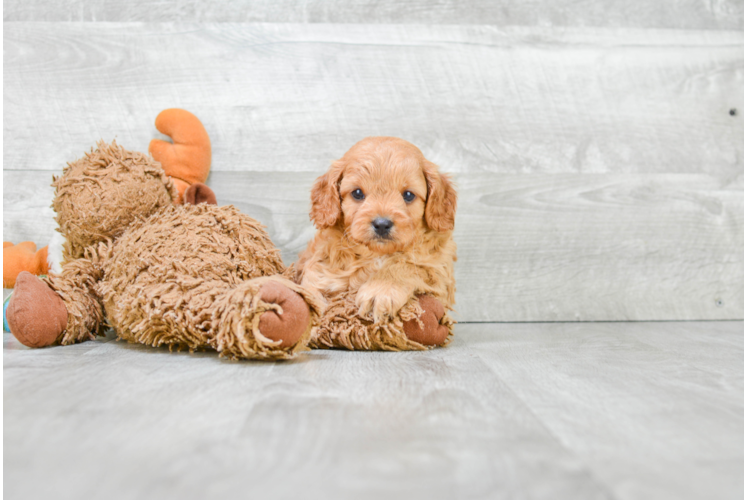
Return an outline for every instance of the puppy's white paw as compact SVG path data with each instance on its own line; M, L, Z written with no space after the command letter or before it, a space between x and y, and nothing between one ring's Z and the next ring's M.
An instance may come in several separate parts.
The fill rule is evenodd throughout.
M408 291L383 282L371 282L363 285L357 293L356 299L356 303L359 308L358 312L360 316L370 318L376 321L396 316L397 312L406 304L410 296Z

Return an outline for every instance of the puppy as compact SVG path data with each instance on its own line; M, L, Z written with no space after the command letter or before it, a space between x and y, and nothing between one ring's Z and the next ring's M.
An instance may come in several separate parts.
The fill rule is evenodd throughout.
M439 172L436 165L426 160L419 149L407 141L391 137L370 137L358 142L339 160L333 162L329 170L315 181L311 194L312 207L310 217L318 231L297 262L297 282L325 298L344 291L355 291L359 315L377 320L394 317L413 295L430 294L448 309L454 304L455 289L453 263L456 259L456 245L452 239L457 195L450 178Z

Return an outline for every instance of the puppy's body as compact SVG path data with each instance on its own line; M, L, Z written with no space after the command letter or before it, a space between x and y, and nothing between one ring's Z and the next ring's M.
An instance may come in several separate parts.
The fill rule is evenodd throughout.
M375 317L392 316L414 295L431 294L449 308L453 305L455 292L453 262L456 258L456 246L450 234L427 234L411 248L386 254L371 251L367 246L350 240L341 228L328 228L319 232L300 257L298 271L301 275L300 283L309 289L318 291L324 297L348 290L357 290L357 303L363 316L371 312Z
M435 165L427 161L416 147L401 139L381 137L363 139L331 166L328 172L316 180L313 188L311 217L319 231L301 255L297 266L297 282L325 298L346 291L355 291L359 313L365 316L370 314L375 318L394 317L413 295L429 294L449 309L453 305L455 292L453 263L456 259L456 246L452 238L456 195L449 179L440 173Z

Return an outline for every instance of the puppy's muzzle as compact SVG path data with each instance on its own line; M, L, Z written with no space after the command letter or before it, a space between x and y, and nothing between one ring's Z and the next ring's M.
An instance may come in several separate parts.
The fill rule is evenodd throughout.
M372 226L377 236L381 238L388 238L391 230L394 224L392 220L382 217L376 217L372 222Z

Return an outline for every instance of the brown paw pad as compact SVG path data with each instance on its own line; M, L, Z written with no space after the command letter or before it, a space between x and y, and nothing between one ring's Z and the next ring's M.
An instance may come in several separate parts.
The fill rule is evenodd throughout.
M306 331L310 320L310 314L309 307L301 296L280 283L271 281L263 285L259 293L263 301L278 304L284 312L280 315L275 311L267 311L260 316L259 329L262 335L274 341L282 341L279 347L284 348L291 347L299 341Z
M15 288L7 309L6 318L12 334L24 345L30 347L43 347L53 344L66 327L68 314L63 300L45 283L30 273L23 271L18 276Z
M420 307L425 311L420 318L422 327L415 318L404 322L404 330L407 337L411 340L427 346L434 346L443 344L447 339L449 332L448 326L439 324L445 313L444 307L438 300L431 296L427 295L420 295L419 300Z

